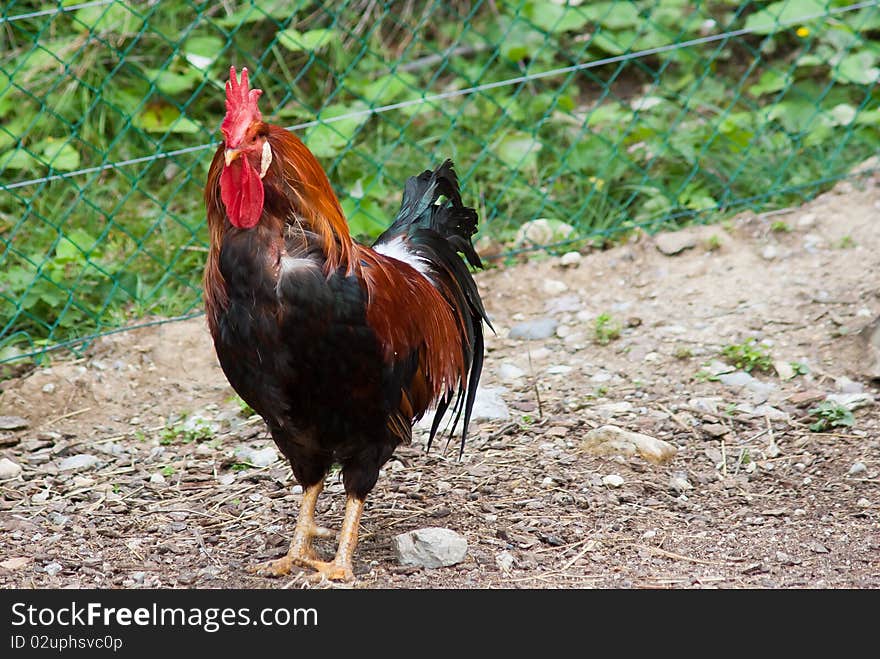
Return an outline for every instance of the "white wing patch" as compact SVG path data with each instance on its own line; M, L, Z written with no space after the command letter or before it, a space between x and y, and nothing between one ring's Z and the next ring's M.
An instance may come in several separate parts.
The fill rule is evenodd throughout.
M283 276L291 272L299 270L315 268L320 269L320 264L313 259L300 257L282 256L280 262L280 274Z
M430 263L425 259L417 255L408 249L402 238L398 237L389 242L374 247L375 251L383 255L406 263L428 278L430 278Z

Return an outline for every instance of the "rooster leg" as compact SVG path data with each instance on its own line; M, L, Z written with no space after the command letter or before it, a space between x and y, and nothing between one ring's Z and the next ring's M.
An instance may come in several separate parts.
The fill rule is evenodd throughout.
M281 576L289 574L294 565L301 565L310 566L315 562L319 562L312 548L312 541L313 537L330 538L335 536L335 532L330 529L318 526L314 519L315 509L318 497L325 484L321 481L316 484L308 487L304 490L302 502L293 537L288 553L283 557L274 561L270 561L256 566L254 571L264 576Z
M350 581L354 580L353 567L353 554L357 544L359 524L364 504L364 500L349 495L347 499L345 512L339 537L339 543L334 561L330 562L316 561L302 561L317 572L314 578L335 581Z

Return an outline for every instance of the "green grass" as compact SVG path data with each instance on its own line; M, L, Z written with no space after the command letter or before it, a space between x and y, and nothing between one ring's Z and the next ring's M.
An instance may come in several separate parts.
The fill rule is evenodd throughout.
M790 206L825 189L880 146L878 93L873 74L880 59L880 10L874 7L807 24L807 37L794 26L771 31L780 3L672 0L582 3L572 8L547 0L434 4L393 11L367 0L332 3L256 0L252 3L193 3L171 0L84 8L55 16L9 21L0 32L0 185L211 143L224 113L222 86L230 64L249 66L266 120L289 125L471 87L694 38L711 18L718 32L751 26L760 34L683 49L299 130L326 168L357 236L377 236L396 211L405 179L449 156L457 162L466 200L480 211L482 232L508 245L524 221L543 217L573 225L575 233L555 250L624 235L636 228L717 220L747 208L763 210ZM173 316L200 308L200 280L206 242L201 193L212 149L203 149L185 155L0 192L0 362L22 352L116 327L145 316ZM3 5L6 18L45 8L43 2L15 0ZM786 16L813 13L815 0L787 0Z
M758 343L756 339L752 338L738 344L730 344L723 347L720 354L734 366L747 372L755 371L768 373L772 371L773 367L772 357L767 346Z

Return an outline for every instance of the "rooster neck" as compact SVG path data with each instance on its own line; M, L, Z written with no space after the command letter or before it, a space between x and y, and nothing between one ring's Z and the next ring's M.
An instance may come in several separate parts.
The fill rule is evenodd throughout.
M268 193L270 187L277 196L276 200L287 206L276 210L286 219L286 223L318 237L326 257L325 270L327 274L340 270L352 275L357 269L354 257L354 245L340 204L321 165L304 144L293 134L276 126L270 126L268 140L273 152L273 160L263 181Z

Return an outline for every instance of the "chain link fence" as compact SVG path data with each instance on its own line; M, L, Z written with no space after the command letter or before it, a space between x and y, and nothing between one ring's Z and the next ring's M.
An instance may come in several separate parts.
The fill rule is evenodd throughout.
M795 204L823 190L878 150L880 116L880 3L821 0L754 2L667 0L568 2L557 0L458 2L354 0L330 3L285 0L40 2L11 0L0 13L0 363L38 356L57 347L81 348L90 338L136 323L199 313L201 272L206 250L202 189L223 114L223 86L230 64L249 67L266 119L297 131L326 167L356 236L377 236L396 211L405 178L450 157L457 163L466 198L481 212L481 233L509 252L538 247L568 249L636 229L715 219L747 208L764 210Z

